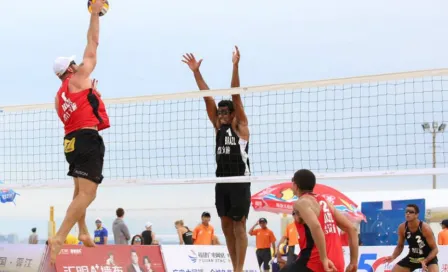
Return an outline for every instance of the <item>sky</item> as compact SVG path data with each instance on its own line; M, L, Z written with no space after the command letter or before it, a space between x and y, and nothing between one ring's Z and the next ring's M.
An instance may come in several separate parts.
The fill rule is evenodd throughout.
M197 89L191 72L181 61L182 53L191 52L204 59L202 66L203 75L211 88L228 88L230 84L232 49L237 44L242 54L240 68L241 86L251 86L446 67L448 40L446 33L448 2L444 1L318 1L290 1L275 3L266 0L228 1L221 3L200 0L161 2L137 0L110 2L111 10L102 18L98 64L93 76L99 80L99 88L104 98L113 98L186 92ZM309 92L291 95L287 93L272 94L268 97L253 95L245 98L253 126L252 159L255 174L288 174L299 165L325 171L372 170L382 164L383 168L431 167L431 136L423 134L418 126L420 121L444 121L448 117L443 109L447 96L446 82L438 82L432 96L417 92L406 84L390 87L399 93L385 98L376 105L372 101L385 89L369 86L365 91L375 91L367 101L351 99L349 89L339 93L346 104L340 111L331 108L339 101L327 90L319 92L331 105L318 103L308 108L313 114L307 115L305 106L298 110L287 104L288 97L295 101L308 102L316 98ZM104 134L110 145L108 176L119 179L156 177L161 178L191 177L209 176L213 171L213 132L208 125L202 103L194 99L190 110L185 100L170 104L138 104L111 106L111 114L116 126ZM0 77L0 106L51 103L60 83L52 72L52 61L59 56L77 55L79 61L85 45L89 14L85 3L78 1L52 1L27 2L3 1L0 13L0 31L2 38ZM66 167L58 148L62 131L53 110L0 115L0 169L4 172L0 179L7 183L15 180L22 184L65 179ZM184 186L154 189L151 200L162 204L167 198L180 199L190 205L183 205L186 221L194 222L203 209L213 210L213 198L207 193L207 202L192 193L198 189ZM288 146L293 134L282 125L272 141L271 125L281 120L294 121L287 116L300 116L297 121L308 125L323 119L327 125L334 123L330 130L316 136L315 131L302 131L302 145L294 147L302 150L299 157L278 148ZM191 127L187 139L204 138L204 150L192 144L189 148L179 149L178 136L167 137L172 131L183 128L179 121L183 115L189 120L184 125ZM442 134L437 140L438 160L443 166L448 160ZM430 186L430 177L425 177L425 185L420 185L421 179L407 179L404 187L417 188ZM350 122L341 122L341 126L350 128L349 135L337 130L338 124L331 115L343 117L348 113ZM149 194L141 191L127 192L125 199L145 201ZM332 183L344 190L369 190L375 185L344 185ZM353 153L371 152L362 165L353 165ZM148 140L151 132L158 141L155 147L139 144ZM375 122L387 120L389 128L362 122L373 118ZM108 214L113 213L116 205L113 200L106 199ZM371 125L379 134L385 133L393 137L370 137ZM365 115L363 103L376 106ZM192 155L199 159L196 165L187 162ZM162 122L159 118L175 118L178 122ZM333 139L337 139L327 146L318 141ZM398 132L397 125L403 125L407 135ZM377 186L385 188L390 180L385 179ZM154 124L154 131L145 126L145 121ZM390 156L381 156L381 150L392 152ZM169 221L179 216L171 210ZM439 177L442 187L447 186L445 178ZM381 111L390 111L389 116L381 117ZM352 112L349 107L356 107L360 112ZM420 84L428 90L434 90L426 84ZM345 146L342 150L335 148L338 144ZM259 105L277 106L266 109ZM166 214L161 204L159 213ZM346 146L359 144L356 149ZM411 153L403 157L403 150ZM186 159L173 161L173 157ZM254 188L261 190L265 184ZM148 160L156 156L156 162ZM392 114L391 107L398 110ZM357 136L359 141L351 142Z

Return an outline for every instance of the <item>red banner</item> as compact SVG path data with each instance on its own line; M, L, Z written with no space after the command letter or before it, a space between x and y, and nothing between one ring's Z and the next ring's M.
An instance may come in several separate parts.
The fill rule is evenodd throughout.
M64 246L57 258L56 263L56 268L57 272L145 272L165 272L161 251L159 246L114 246L98 246L94 248L89 248L81 246Z

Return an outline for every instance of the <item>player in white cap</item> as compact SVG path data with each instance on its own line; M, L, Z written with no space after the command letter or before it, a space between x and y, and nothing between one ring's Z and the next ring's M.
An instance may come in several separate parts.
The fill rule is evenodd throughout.
M69 166L68 176L73 177L75 186L73 200L68 209L65 217L56 235L49 240L49 246L51 250L50 261L54 264L64 242L71 229L77 222L79 229L79 240L87 247L96 246L90 235L85 221L87 208L95 199L98 186L102 181L102 175L105 149L103 140L98 131L108 128L110 125L103 101L96 89L96 81L89 78L97 63L97 49L99 42L99 14L103 7L105 0L98 0L93 3L89 29L87 35L87 45L85 49L82 63L78 66L74 61L74 57L60 57L55 60L53 67L54 73L63 82L55 98L55 108L60 119L63 123L65 132L64 143L64 153Z

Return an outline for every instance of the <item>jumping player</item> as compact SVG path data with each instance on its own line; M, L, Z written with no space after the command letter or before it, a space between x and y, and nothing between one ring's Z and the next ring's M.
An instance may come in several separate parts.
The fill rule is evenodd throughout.
M357 230L347 218L338 211L321 196L313 193L316 182L315 175L309 170L303 169L297 171L292 179L293 183L293 189L299 200L294 203L294 212L297 216L295 222L298 232L300 238L299 243L301 250L298 258L294 263L283 268L283 271L311 271L315 272L332 271L344 271L344 259L342 246L337 227L347 232L349 236L350 258L350 263L346 270L348 272L357 272L358 254L359 248Z
M216 135L216 162L217 166L216 173L216 177L246 176L250 175L248 152L249 133L248 122L240 95L232 95L232 100L224 100L219 102L217 107L213 97L204 97L208 116L215 129ZM239 272L243 271L243 267L248 243L246 231L246 222L249 212L251 192L250 191L250 183L217 183L215 189L215 202L218 214L221 219L221 223L234 271ZM197 85L200 90L210 90L203 78L199 70L202 60L197 61L192 53L183 56L183 62L186 63L193 72ZM232 88L240 86L239 73L239 68L240 52L236 46L232 57L233 65L233 70L231 84Z
M87 207L92 203L96 196L97 188L103 178L102 174L105 149L102 137L97 132L110 127L109 120L104 105L96 88L97 80L91 80L90 76L97 64L97 49L99 41L99 14L105 1L99 0L92 4L92 13L90 19L90 24L87 36L87 45L84 53L83 62L78 66L74 61L74 57L60 57L55 60L53 68L55 73L61 80L62 84L55 98L55 106L59 117L63 123L65 132L64 143L64 151L69 167L68 175L73 177L75 186L73 200L68 209L65 217L57 233L49 242L51 250L51 262L54 263L66 237L74 225L78 222L79 230L79 239L87 248L95 245L89 233L85 220Z
M390 256L385 260L389 263L396 259L402 252L404 247L404 240L407 240L409 247L409 251L408 255L396 264L393 268L392 272L406 272L413 271L417 269L421 269L425 271L434 272L439 272L437 255L438 253L438 249L433 232L429 225L423 222L418 219L419 211L419 207L413 203L406 206L405 215L406 221L398 226L398 242L392 256Z

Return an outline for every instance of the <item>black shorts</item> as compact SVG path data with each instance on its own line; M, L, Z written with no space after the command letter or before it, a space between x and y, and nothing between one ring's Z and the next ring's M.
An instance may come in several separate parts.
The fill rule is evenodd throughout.
M269 248L266 248L262 249L257 249L256 252L256 254L259 268L263 263L263 268L264 270L268 270L270 269L269 264L272 258L271 251L271 249Z
M221 217L226 216L231 218L235 221L241 221L243 217L247 219L249 214L250 203L251 196L250 183L217 183L215 187L215 203L217 210L218 215Z
M281 269L280 272L313 272L312 270L307 267L306 263L305 263L301 260L297 260L290 264L288 264Z
M399 261L397 264L399 266L410 269L410 271L413 271L417 269L421 269L422 267L420 261L420 260L406 256L406 257ZM436 264L438 264L438 260L437 257L436 257L426 264L428 266Z
M102 175L105 151L104 143L102 138L96 130L88 129L81 129L68 134L64 138L64 151L66 159L69 164L69 169L68 176L85 178L99 184L103 181L103 175Z

